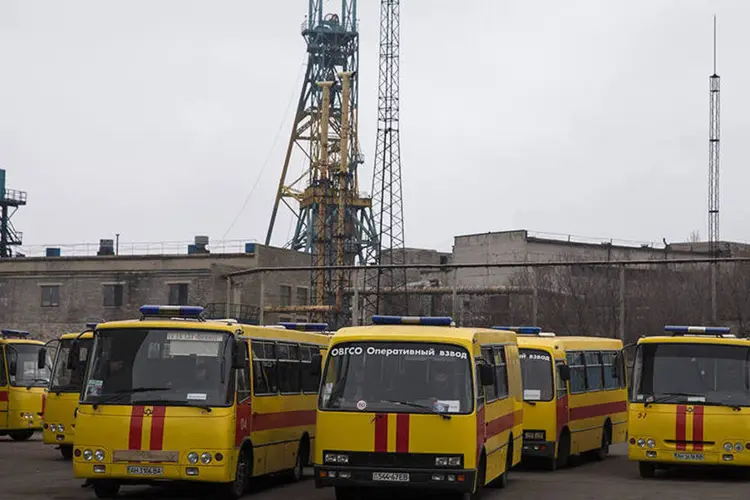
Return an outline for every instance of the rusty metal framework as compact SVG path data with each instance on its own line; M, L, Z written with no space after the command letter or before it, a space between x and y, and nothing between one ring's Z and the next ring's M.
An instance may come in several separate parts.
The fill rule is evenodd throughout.
M344 266L363 261L378 239L371 211L372 199L360 193L358 183L358 167L363 163L357 137L359 37L356 14L356 0L342 0L340 13L323 14L323 0L309 0L308 16L302 26L302 34L307 43L308 65L286 154L265 242L270 246L279 208L282 203L291 210L296 221L294 236L285 246L292 249L310 253L313 269L311 277L312 293L310 306L302 306L317 321L326 322L335 327L345 326L350 317L350 303L343 291L349 284L351 273L344 268L334 271L329 268L333 265ZM294 157L299 158L304 166L300 175L294 176L290 172Z

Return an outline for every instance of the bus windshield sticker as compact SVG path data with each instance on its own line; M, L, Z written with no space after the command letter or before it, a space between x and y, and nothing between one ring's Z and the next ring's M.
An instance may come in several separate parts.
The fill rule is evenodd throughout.
M705 396L687 396L687 401L690 402L697 402L704 403L706 399Z
M200 401L205 401L207 398L207 394L203 393L188 393L186 397L187 400Z
M167 340L174 341L187 341L208 342L221 343L224 338L223 335L212 333L179 332L167 332Z
M540 400L541 398L541 390L537 390L525 389L524 392L524 400Z
M362 400L361 400L357 402L356 406L358 410L362 411L366 409L367 405L366 401Z
M95 379L90 379L87 384L86 393L87 396L97 396L101 395L101 390L103 385L103 381Z
M217 342L196 342L180 340L173 340L168 342L168 356L185 356L214 357L218 357L221 344Z
M460 400L437 400L434 405L434 411L439 412L458 413L460 410Z

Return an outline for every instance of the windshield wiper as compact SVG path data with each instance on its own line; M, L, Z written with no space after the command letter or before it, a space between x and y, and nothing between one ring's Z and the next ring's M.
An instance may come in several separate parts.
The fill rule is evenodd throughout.
M97 409L100 404L115 400L124 395L128 395L142 392L161 391L165 391L170 390L170 388L164 387L138 387L136 388L120 390L116 391L97 401L93 405L93 409Z
M644 403L644 407L650 406L648 405L668 402L675 399L679 397L689 397L704 398L705 401L705 396L701 394L685 393L668 393L658 398L654 398L654 399L650 401L646 400ZM699 401L700 404L704 404L704 401ZM653 397L653 394L648 396Z
M392 400L381 400L382 402L401 405L410 407L415 408L427 410L429 412L441 416L443 419L450 420L452 416L446 413L440 412L431 407L412 402Z
M49 379L35 378L27 385L25 386L27 390L29 390L33 387L44 387L42 386L38 386L34 385L40 382L44 382L44 386L45 385L49 384Z
M523 401L526 403L530 404L531 405L536 405L537 403L536 401L532 400L528 400L524 399Z
M202 409L207 412L211 412L212 408L208 405L191 403L185 401L173 400L139 400L137 401L133 401L132 404L137 405L155 405L187 407L192 407Z

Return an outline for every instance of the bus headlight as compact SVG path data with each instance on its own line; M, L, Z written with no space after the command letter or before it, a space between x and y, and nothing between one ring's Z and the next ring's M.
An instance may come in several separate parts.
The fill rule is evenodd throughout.
M349 460L347 455L342 454L326 453L324 459L325 463L332 464L338 463L339 464L348 464Z
M91 460L93 456L93 452L89 449L85 449L83 452L83 458L87 461L91 461Z
M60 432L64 432L65 428L66 427L62 424L59 424L57 427L57 431Z
M195 452L190 452L187 456L188 462L191 464L196 464L199 460L199 455Z
M94 453L94 459L99 462L101 462L104 460L105 454L103 450L97 449Z
M57 428L55 424L50 424L49 426L49 430L54 433L55 431L56 433Z
M728 443L724 443L723 447L725 451L730 452L732 451L733 447L732 443L730 442L726 442Z
M743 447L742 443L738 442L734 444L734 450L737 452L741 452L743 448Z
M448 461L448 465L454 467L460 467L462 462L461 457L449 457Z
M645 448L646 444L646 442L643 438L639 438L637 441L637 445L641 448Z
M210 453L205 452L201 454L200 459L202 463L207 465L208 464L212 461L212 457Z
M649 439L648 438L647 443L648 448L654 448L656 443L654 439Z

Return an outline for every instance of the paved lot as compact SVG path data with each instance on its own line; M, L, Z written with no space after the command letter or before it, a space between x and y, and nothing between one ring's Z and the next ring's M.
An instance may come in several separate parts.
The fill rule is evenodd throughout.
M639 479L636 466L627 461L625 447L613 447L613 456L603 462L583 462L569 469L552 473L538 470L513 471L508 490L486 490L485 500L552 499L663 499L725 499L745 498L750 487L749 476L741 471L686 471L647 481ZM7 500L27 499L86 500L95 498L92 491L80 487L81 482L72 478L70 463L62 460L56 450L44 446L36 435L32 440L22 443L13 442L5 438L0 438L0 498ZM266 481L246 497L258 500L333 500L333 492L329 490L315 490L311 480L288 486L274 481ZM139 487L122 489L121 497L134 499L181 498L200 498L208 495L191 492Z

